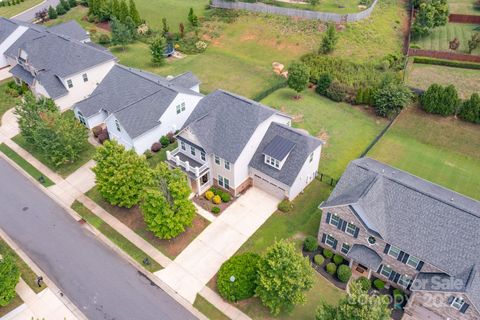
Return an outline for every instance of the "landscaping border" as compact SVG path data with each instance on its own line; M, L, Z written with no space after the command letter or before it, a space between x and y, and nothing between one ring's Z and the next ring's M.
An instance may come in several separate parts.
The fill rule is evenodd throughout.
M449 22L455 23L474 24L480 24L480 15L475 15L457 14L450 14L449 17Z
M249 3L236 1L212 0L211 3L211 7L225 9L244 10L268 14L273 14L307 19L314 20L318 20L326 22L334 22L339 23L360 21L369 17L373 11L379 0L375 0L370 7L363 11L355 13L341 14L298 9L279 7L261 3Z
M480 55L473 55L456 53L444 51L427 50L419 49L409 48L408 53L409 56L415 56L428 57L432 58L448 60L457 61L462 61L480 63Z

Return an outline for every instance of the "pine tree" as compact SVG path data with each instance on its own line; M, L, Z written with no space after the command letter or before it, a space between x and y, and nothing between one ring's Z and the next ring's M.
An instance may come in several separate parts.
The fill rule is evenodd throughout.
M198 18L195 14L193 10L193 8L190 8L188 16L188 20L191 25L191 26L196 27L198 26Z
M113 16L114 17L118 19L119 19L120 11L120 5L118 0L112 0L111 7L111 20Z
M125 0L120 0L119 5L119 16L117 17L120 22L125 23L126 19L129 15L129 11L128 6Z
M335 48L336 44L338 40L338 37L335 25L334 23L329 23L325 34L322 39L322 41L320 49L320 53L327 54L332 52Z
M150 49L152 57L152 62L157 65L163 65L165 61L165 57L164 54L167 46L167 42L165 38L161 36L157 36L152 42L150 45Z
M51 6L49 6L48 11L48 18L51 20L56 19L58 16L56 10Z
M132 41L133 41L133 37L131 31L127 26L114 17L111 22L112 35L112 39L111 40L114 45L121 45L123 50L125 50L125 46Z
M130 0L129 3L129 10L130 16L134 22L137 27L142 23L140 16L135 4L134 0Z

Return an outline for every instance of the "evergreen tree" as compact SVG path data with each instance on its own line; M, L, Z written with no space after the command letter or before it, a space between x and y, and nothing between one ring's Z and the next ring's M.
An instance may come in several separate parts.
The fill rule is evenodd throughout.
M188 15L188 20L191 26L196 27L198 26L199 22L198 18L195 14L193 10L193 8L190 8Z
M126 21L126 19L129 15L129 11L128 6L125 0L120 0L119 5L119 16L117 17L120 22L125 23Z
M48 11L48 18L52 20L57 18L58 17L57 12L52 6L49 6Z
M322 41L320 49L320 53L326 54L331 53L334 49L338 41L338 37L335 25L334 23L329 23L325 34L322 39Z
M134 40L131 31L127 26L114 17L111 22L112 36L111 42L115 45L121 45L123 50L125 50L126 45Z
M136 27L138 27L142 22L140 15L136 7L134 0L130 0L129 3L129 14L132 19L134 22Z
M166 17L162 18L162 32L164 36L167 36L169 32L169 28Z
M477 93L473 93L470 98L470 99L464 101L461 107L458 115L463 120L475 123L480 123L480 95Z
M62 4L61 3L58 3L57 7L56 5L56 11L58 15L59 16L63 15L67 12L66 11Z
M77 6L77 0L68 0L68 1L70 8L73 8Z
M112 20L114 16L117 19L119 19L120 11L120 5L118 0L112 0L111 9L111 18Z
M157 65L163 65L165 61L165 57L164 54L167 47L167 42L165 38L161 36L157 36L152 42L150 45L150 49L152 57L152 62Z

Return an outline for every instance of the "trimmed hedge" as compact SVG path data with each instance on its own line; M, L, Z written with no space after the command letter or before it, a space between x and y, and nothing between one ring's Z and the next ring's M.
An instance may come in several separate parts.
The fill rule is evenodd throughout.
M330 275L334 275L336 273L337 267L334 263L328 263L326 266L326 270Z
M333 261L337 266L343 263L344 259L342 256L335 254L333 257Z
M318 254L314 256L314 262L318 265L322 265L324 263L325 259L322 255Z
M352 272L350 268L346 265L340 265L337 270L337 277L341 282L346 283L348 282L352 274Z
M383 289L385 286L385 282L379 279L375 279L373 282L374 287L379 290Z
M318 243L316 238L312 236L307 236L304 241L303 246L304 250L310 252L316 251L318 247Z
M221 267L218 273L217 284L217 288L221 296L228 301L234 302L252 297L254 295L256 287L256 281L259 261L261 259L259 255L252 253L245 253L233 257L226 261ZM235 281L233 282L229 279L233 276L235 277Z
M324 257L328 259L331 259L333 256L334 255L332 251L328 249L324 248L326 249L323 249L323 253L322 251Z
M423 64L438 65L452 67L460 68L475 69L480 69L480 64L471 62L465 62L446 60L437 59L426 57L414 57L414 58L413 62L416 63Z

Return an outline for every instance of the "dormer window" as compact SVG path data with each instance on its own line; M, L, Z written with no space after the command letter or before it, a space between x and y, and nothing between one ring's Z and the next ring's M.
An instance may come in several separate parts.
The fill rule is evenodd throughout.
M286 161L290 153L293 149L295 147L295 143L290 140L279 135L277 135L266 145L263 151L264 157L264 162L269 165L279 170L281 169L283 165Z
M118 120L115 120L115 125L118 132L121 132L121 128Z
M280 161L271 157L267 155L265 155L265 163L275 168L280 169Z

